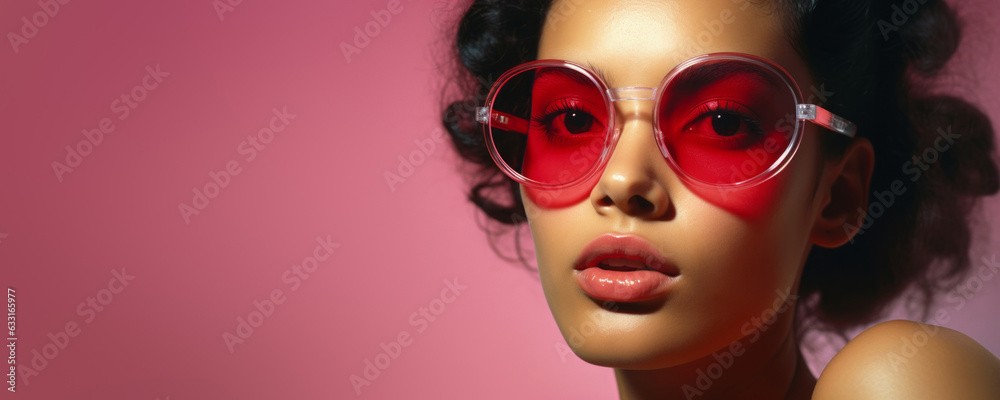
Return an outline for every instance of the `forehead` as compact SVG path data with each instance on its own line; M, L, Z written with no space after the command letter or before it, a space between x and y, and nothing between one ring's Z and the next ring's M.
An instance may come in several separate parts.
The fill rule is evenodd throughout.
M542 32L537 59L563 59L596 66L614 81L613 86L653 86L676 65L694 56L717 52L739 52L757 55L776 62L788 70L798 81L806 69L784 33L782 16L768 4L752 4L744 0L553 0Z

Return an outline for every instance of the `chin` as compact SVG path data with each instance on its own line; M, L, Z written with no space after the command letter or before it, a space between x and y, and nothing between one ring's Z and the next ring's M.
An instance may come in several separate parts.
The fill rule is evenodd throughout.
M585 345L580 347L571 347L575 354L584 361L590 364L605 367L620 369L645 370L666 368L683 364L688 361L675 352L658 348L650 348L632 345L609 347L601 347ZM615 341L624 342L623 338L614 338Z
M565 315L554 315L564 339L572 351L581 359L590 364L612 368L640 370L666 368L691 362L713 351L711 344L704 342L706 335L700 333L694 325L681 326L670 322L683 320L669 315L669 309L661 308L649 313L628 312L630 304L617 303L608 308L608 304L585 297L578 308L563 309L571 311Z

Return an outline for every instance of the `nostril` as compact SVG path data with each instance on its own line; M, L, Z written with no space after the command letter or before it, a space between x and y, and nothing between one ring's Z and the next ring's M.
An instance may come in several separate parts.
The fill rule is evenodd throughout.
M629 208L633 208L634 212L647 213L653 210L654 206L652 203L643 197L638 195L633 195L628 201Z
M601 199L598 202L600 206L610 206L614 204L614 202L608 194Z

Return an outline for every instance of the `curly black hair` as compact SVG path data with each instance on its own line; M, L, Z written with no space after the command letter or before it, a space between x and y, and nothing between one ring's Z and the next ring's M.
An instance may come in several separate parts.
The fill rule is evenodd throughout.
M787 38L810 68L814 78L835 94L823 107L856 123L859 135L871 141L876 155L868 211L858 233L849 244L833 249L813 247L806 262L799 289L797 326L840 332L881 318L892 301L909 292L925 320L936 294L961 280L970 268L970 248L973 239L972 214L981 197L997 193L1000 182L994 151L994 132L989 118L977 107L960 98L937 91L934 84L960 44L962 26L953 9L940 0L790 0L778 0L772 4L784 19ZM504 175L491 160L480 124L475 122L474 107L481 105L494 80L509 68L536 58L540 34L551 3L547 1L473 0L454 31L455 82L460 82L462 98L445 105L441 118L459 155L475 168L468 171L472 184L467 196L492 222L514 226L526 220L518 184ZM947 151L934 152L934 161L920 163L926 149L933 149L938 136L948 133L958 138ZM892 204L876 204L884 193L902 182L906 193L893 197ZM843 142L824 141L827 155L838 156L845 146Z

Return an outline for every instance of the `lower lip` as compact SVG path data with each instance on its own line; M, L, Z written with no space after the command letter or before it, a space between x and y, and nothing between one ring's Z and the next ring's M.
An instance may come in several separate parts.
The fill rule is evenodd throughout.
M677 279L656 271L646 270L620 271L614 270L606 270L596 267L592 267L581 270L575 270L576 279L582 290L592 297L602 300L621 302L632 302L648 300L667 294L670 284Z

